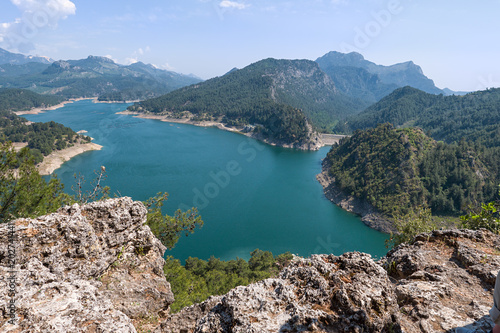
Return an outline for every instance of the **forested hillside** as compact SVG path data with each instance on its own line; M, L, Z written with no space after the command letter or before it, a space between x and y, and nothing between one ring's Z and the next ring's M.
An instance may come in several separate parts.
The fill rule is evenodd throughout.
M332 81L321 71L315 62L304 60L285 60L267 59L238 70L234 70L223 76L177 90L161 97L141 102L129 107L130 111L149 112L159 114L169 113L179 117L186 110L197 119L206 120L218 120L228 125L254 125L267 136L277 138L285 142L291 142L305 138L306 132L306 120L317 128L327 130L339 120L361 108L360 102L347 97L337 91Z
M43 107L47 107L55 105L61 102L62 98L57 96L49 95L40 95L28 90L18 89L0 89L0 111L20 111L29 110L33 108Z
M417 126L422 128L436 140L441 140L448 143L457 142L463 139L481 144L487 147L500 147L500 89L492 89L470 93L464 96L452 96L434 95L409 87L399 89L359 114L349 118L345 123L337 125L337 130L344 132L374 127L378 124L388 122L398 126Z
M465 212L470 204L475 206L493 199L498 191L499 178L498 169L499 158L485 157L483 147L462 141L453 145L434 141L417 128L395 129L391 124L383 124L373 129L356 131L352 137L346 138L338 145L333 147L327 156L330 172L339 188L348 194L366 200L378 210L388 216L403 214L418 207L429 207L434 214L449 214L456 215Z

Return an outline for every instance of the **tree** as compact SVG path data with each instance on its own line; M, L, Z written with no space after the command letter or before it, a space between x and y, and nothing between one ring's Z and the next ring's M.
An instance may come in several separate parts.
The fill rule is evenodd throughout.
M386 246L392 248L402 243L409 243L419 234L433 231L437 229L437 227L432 218L430 209L424 208L419 208L415 210L411 210L408 214L396 216L394 220L394 225L397 229L397 233L391 233L390 239L386 240Z
M500 234L500 200L497 200L486 204L482 204L481 210L477 211L470 211L467 215L461 216L462 224L464 228L476 230L482 228L489 230L497 234ZM500 190L499 193L500 196Z
M153 197L144 202L148 210L147 219L146 223L151 229L153 233L168 249L172 249L178 241L183 233L187 236L191 233L193 233L196 228L202 226L203 222L196 208L193 208L183 213L180 209L175 212L174 216L163 215L161 209L164 203L168 198L168 193L159 192L156 197Z
M34 217L50 213L55 211L60 207L74 202L73 198L67 194L63 192L64 186L58 179L54 177L48 182L43 179L38 172L35 166L33 157L28 148L23 148L17 153L10 142L0 144L0 223L4 223L16 218L25 217Z

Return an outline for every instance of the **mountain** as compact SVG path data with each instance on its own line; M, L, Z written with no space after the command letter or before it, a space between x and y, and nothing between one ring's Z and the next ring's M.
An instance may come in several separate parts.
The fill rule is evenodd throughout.
M446 96L429 94L411 87L405 87L397 90L359 114L348 118L346 122L339 125L337 129L349 130L364 129L377 126L377 124L389 122L397 126L418 126L425 130L436 140L442 140L449 143L458 142L463 139L481 144L487 147L500 147L500 89L491 89L475 92L462 96Z
M5 64L21 65L32 62L45 64L49 64L53 62L53 60L47 57L33 56L27 56L20 54L12 53L4 49L0 48L0 65Z
M324 72L328 74L336 84L340 91L352 97L360 98L368 102L373 103L377 101L399 87L407 86L411 86L433 94L441 94L445 92L435 86L433 81L424 75L422 69L411 61L389 66L378 65L365 59L361 54L354 52L346 54L338 52L332 51L317 59L316 61Z
M256 130L266 137L287 143L296 142L307 138L306 123L310 123L317 128L328 129L340 119L361 109L364 104L340 93L333 82L319 67L317 63L307 60L279 60L270 58L252 64L242 69L232 71L221 77L214 78L201 83L180 89L155 99L144 101L129 108L133 111L148 112L159 114L172 114L179 117L186 111L198 119L217 120L231 126L257 125Z
M0 87L31 89L37 93L54 94L66 98L89 97L97 97L101 100L119 101L144 99L158 96L187 85L200 82L198 78L156 68L139 62L128 66L121 65L106 57L90 56L86 59L74 60L59 60L47 65L29 63L21 65L15 65L9 64L0 66Z

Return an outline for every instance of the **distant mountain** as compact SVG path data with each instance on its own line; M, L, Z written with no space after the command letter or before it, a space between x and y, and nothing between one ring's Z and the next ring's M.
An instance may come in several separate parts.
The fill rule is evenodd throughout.
M6 50L0 48L0 65L7 64L20 65L32 62L40 63L45 64L49 64L53 62L53 60L47 57L33 56L27 56L20 54L12 53Z
M363 104L340 93L333 82L319 67L317 63L307 60L287 60L265 59L239 70L234 70L225 75L194 85L180 89L155 99L144 101L131 107L133 111L180 115L186 111L200 119L219 120L229 125L263 125L256 130L262 130L265 136L287 143L297 142L305 138L307 132L306 121L318 128L327 129L337 121L362 108Z
M487 147L500 147L500 89L492 89L470 93L463 96L447 96L430 94L411 87L406 87L398 89L364 111L347 119L345 123L339 124L338 129L349 130L372 128L379 124L388 122L398 126L418 126L425 130L436 140L442 140L449 143L458 142L463 139L483 144Z
M90 56L86 59L74 60L60 60L48 65L34 64L15 65L9 64L0 66L0 87L19 88L29 89L38 93L59 95L65 98L86 97L97 97L101 100L119 101L145 99L161 95L187 85L200 82L201 80L193 77L159 69L139 62L128 66L119 65L112 60L105 57Z
M390 66L378 65L365 59L361 54L354 52L346 54L338 52L332 51L321 57L316 60L322 70L330 76L340 90L351 97L360 98L368 102L373 103L379 100L390 93L398 87L411 86L429 93L436 94L446 93L435 86L433 81L424 75L422 69L411 61Z

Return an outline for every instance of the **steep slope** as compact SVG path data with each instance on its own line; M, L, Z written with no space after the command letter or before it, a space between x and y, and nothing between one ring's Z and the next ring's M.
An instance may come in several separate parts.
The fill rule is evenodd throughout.
M22 88L34 90L39 93L55 94L65 98L86 97L98 97L102 100L112 100L117 101L142 99L154 97L187 85L200 82L200 79L154 68L153 66L138 63L128 66L123 66L106 57L89 56L88 58L79 60L60 60L44 67L32 64L18 65L4 65L0 67L0 87Z
M434 139L449 142L457 142L463 139L483 144L488 147L500 147L500 89L492 89L472 93L462 96L437 96L409 87L405 87L395 91L391 94L359 114L347 119L346 124L341 124L340 128L345 125L344 130L352 130L369 128L381 123L389 122L397 126L404 126L411 125L418 126L428 132Z
M354 52L347 54L332 51L321 57L316 60L322 70L326 72L334 81L342 92L352 97L361 98L369 102L376 102L391 92L398 87L411 86L433 94L440 94L444 91L435 86L433 81L426 77L423 73L422 69L411 61L390 66L378 65L372 62L365 60L361 54Z
M333 187L344 194L348 198L356 199L373 207L385 216L393 216L406 213L411 209L419 207L430 208L434 214L461 214L470 205L474 206L493 200L497 192L499 179L497 166L485 162L486 158L475 151L475 147L464 142L454 145L439 143L426 136L422 130L417 128L396 129L387 123L374 128L362 131L356 131L352 137L344 139L338 146L333 146L326 158L323 167L326 176L331 177L328 183L323 183L326 194L330 196ZM329 198L333 201L338 200L334 197Z
M178 117L188 116L198 120L219 121L230 126L255 126L255 132L276 142L290 143L304 141L309 133L307 122L318 128L328 129L339 120L359 109L359 103L339 93L331 79L321 71L316 63L306 60L287 60L265 59L239 70L234 70L223 76L208 80L202 83L186 87L157 98L141 102L129 108L131 111Z

